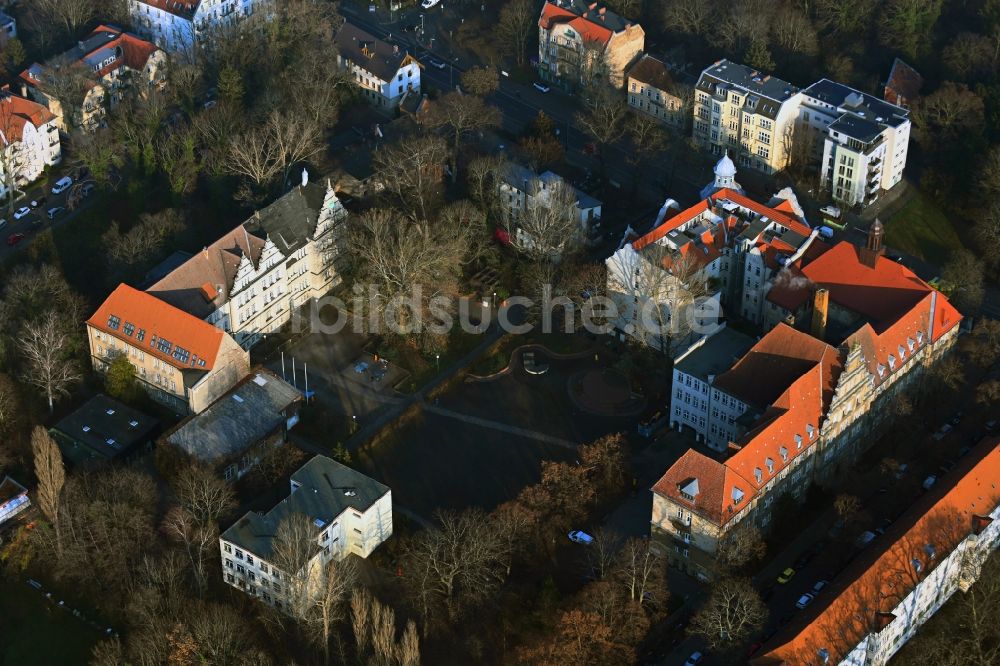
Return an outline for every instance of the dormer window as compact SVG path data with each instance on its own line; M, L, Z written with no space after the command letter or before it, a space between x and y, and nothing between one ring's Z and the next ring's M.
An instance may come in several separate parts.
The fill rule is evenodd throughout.
M890 370L893 370L895 366L896 362L896 357L890 354L888 358L888 365Z
M744 495L743 491L736 487L732 488L731 496L733 503L737 505L743 501Z
M754 473L756 481L759 485L762 481L762 474L763 476L762 470L758 467L759 468L755 468Z
M796 448L797 450L801 450L803 439L801 435L799 434L795 434L794 439L796 444Z
M691 479L679 486L679 490L681 497L690 502L694 502L699 490L697 479Z
M877 368L878 373L880 378L884 378L887 369L885 365L881 364L879 364Z
M924 546L924 550L930 559L935 559L936 555L936 551L933 545L928 543Z
M912 353L915 347L915 343L913 339L908 337L907 340L907 346Z
M787 463L788 457L788 451L786 447L782 446L779 450L779 454L783 461Z
M814 438L816 433L814 426L810 424L807 424L806 428L807 432L807 434L810 440Z
M913 558L911 561L915 572L919 573L922 569L922 565L921 561L917 558Z
M825 648L818 648L817 653L819 658L823 664L829 663L829 651Z
M917 343L918 345L923 343L923 332L921 331L917 331L916 336Z
M772 458L768 457L765 462L766 465L768 469L769 474L773 474L774 472L774 462Z

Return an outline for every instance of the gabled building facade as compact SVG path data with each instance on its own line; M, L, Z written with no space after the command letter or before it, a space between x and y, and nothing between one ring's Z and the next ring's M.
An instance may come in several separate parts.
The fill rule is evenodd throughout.
M350 74L366 99L376 107L388 110L397 108L405 96L420 96L420 85L421 65L412 55L397 45L385 42L349 22L345 22L335 37L337 48L337 64L340 69Z
M101 25L73 48L41 64L35 62L22 72L20 77L32 99L46 106L56 116L59 129L66 132L75 127L94 130L104 124L107 111L114 108L125 96L132 95L143 97L153 90L162 88L166 82L167 57L165 52L152 43L112 26ZM80 99L72 104L72 118L66 119L66 112L52 87L78 87Z
M322 580L328 563L351 555L366 558L392 534L392 497L388 487L325 456L316 456L291 475L289 495L265 513L249 512L220 535L220 549L223 577L228 584L284 612L289 612L312 597ZM283 522L296 519L309 521L315 530L315 552L299 571L288 571L275 549L275 538Z
M688 93L676 83L663 62L647 54L641 56L637 62L628 70L626 86L628 105L638 112L650 116L668 127L680 130L685 128L690 118L687 108Z
M272 0L128 0L130 15L136 31L170 53L189 53L199 41L210 37L213 32L230 29L257 13L266 11Z
M249 370L249 354L227 333L149 294L121 283L86 323L91 360L96 371L103 372L117 356L124 355L135 368L135 377L153 398L179 413L200 412L245 376Z
M1000 475L1000 441L993 437L980 443L952 470L835 579L811 607L762 649L752 663L756 666L803 665L882 666L958 591L966 593L981 575L983 563L1000 546L1000 495L996 483Z
M149 287L148 293L232 335L240 345L248 349L291 320L293 312L311 300L325 295L342 280L337 268L347 213L330 184L309 183L305 172L302 183Z
M587 85L600 78L605 78L615 87L620 89L624 84L626 70L644 50L644 32L641 26L611 11L599 3L582 0L546 0L539 18L538 61L539 74L542 79L574 89L582 85Z
M47 167L57 164L61 161L61 146L56 116L43 105L12 93L5 85L0 91L0 150L4 151L0 163L0 198L8 197L10 191L37 179Z
M727 532L749 521L766 530L774 498L786 492L799 498L811 482L832 477L857 458L887 420L894 397L953 347L962 317L946 298L904 267L882 256L878 224L864 249L843 242L807 262L803 255L782 270L800 270L805 280L776 280L767 296L783 299L798 315L786 320L809 331L804 333L783 322L776 325L732 368L706 385L708 441L729 456L720 462L692 450L675 463L654 486L652 534L663 543L673 564L704 578L712 577L714 553Z
M538 174L527 168L516 164L509 164L503 173L503 178L498 186L501 204L511 226L516 227L518 219L525 214L528 209L538 206L564 205L572 200L574 215L579 219L581 235L587 245L595 245L602 239L600 222L602 207L602 202L580 190L552 171L548 171Z

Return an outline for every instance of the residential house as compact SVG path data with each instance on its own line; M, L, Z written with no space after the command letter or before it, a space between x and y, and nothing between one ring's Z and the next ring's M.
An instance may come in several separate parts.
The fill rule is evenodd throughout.
M129 0L128 5L133 25L138 33L150 39L160 47L171 53L190 53L198 43L210 37L214 32L232 29L257 12L265 11L273 0Z
M625 72L631 64L644 50L644 29L640 26L597 3L584 0L545 0L539 19L539 52L538 63L539 75L543 79L572 89L605 77L619 90L625 82Z
M251 469L272 450L286 442L288 430L298 422L303 393L267 369L258 368L217 399L200 413L189 416L161 438L160 447L174 447L183 459L216 469L226 481L236 481Z
M919 92L923 85L923 78L916 70L897 57L894 62L884 89L883 98L886 102L909 110L919 98Z
M831 478L853 463L885 425L895 397L955 345L961 316L942 295L904 267L881 256L878 229L873 230L865 249L843 242L814 258L797 257L788 268L810 277L804 280L776 280L767 297L780 299L792 315L769 331L732 369L717 376L709 385L709 438L720 449L721 440L712 440L712 423L728 440L727 458L718 462L691 449L677 461L654 486L652 533L669 550L671 563L704 578L712 577L714 550L730 530L750 524L767 529L774 498L787 492L798 498L813 480ZM790 324L809 329L809 334L795 329Z
M5 12L0 10L0 46L6 45L9 40L17 37L17 29L16 20Z
M289 495L265 513L249 512L221 534L220 541L222 573L226 583L282 611L288 611L312 595L321 581L326 564L353 555L365 558L392 534L392 502L390 488L325 456L316 456L291 475ZM283 521L297 518L309 520L315 529L315 553L299 571L288 571L275 549L275 538Z
M0 89L0 157L0 198L6 198L11 190L38 179L46 168L61 162L61 149L56 117L44 106L12 93L6 85Z
M180 413L202 411L249 372L249 354L227 333L145 292L121 283L86 322L90 354L95 370L102 373L116 356L125 355L136 370L136 378L153 398Z
M379 39L349 22L345 22L335 37L338 67L349 74L363 91L363 96L376 107L382 109L396 109L406 94L420 94L420 63L404 49Z
M150 449L153 441L154 434L159 425L158 420L103 394L98 394L50 428L49 433L59 446L64 458L77 466L125 459L137 452Z
M980 442L934 487L896 521L832 581L819 597L758 653L751 663L757 666L825 664L884 666L957 591L967 593L980 576L983 563L1000 546L1000 492L996 489L1000 471L1000 440L994 437Z
M552 171L546 171L540 174L520 165L511 163L504 169L502 181L499 185L500 202L513 227L517 227L517 222L529 209L537 206L548 207L555 205L570 205L573 209L573 215L579 220L581 236L587 245L592 246L600 243L603 238L601 227L602 202L580 190Z
M107 109L113 109L125 96L135 95L141 97L164 86L166 81L167 54L153 43L141 39L114 26L100 25L73 48L42 63L33 63L20 74L28 95L34 100L46 106L56 116L59 129L67 133L72 126L93 130L105 124ZM74 88L78 91L79 99L65 105L71 108L73 118L67 120L61 97Z
M718 156L731 151L736 155L737 164L770 174L786 168L798 115L799 89L790 83L750 67L727 60L720 60L703 71L695 87L692 109L693 117L693 138L697 144Z
M657 120L667 126L678 129L684 129L689 119L686 100L687 95L674 80L666 66L663 62L649 55L644 55L629 69L627 81L627 99L630 107Z
M799 127L801 132L796 134L795 141L812 141L814 154L821 155L820 170L821 187L830 194L834 201L851 206L867 206L877 200L881 193L889 190L901 181L907 158L911 124L908 110L827 79L823 79L803 90L800 96Z
M712 447L724 449L728 442L735 439L735 428L733 420L720 433L720 422L725 416L719 417L720 408L728 415L738 411L736 404L730 405L730 398L712 400L715 378L727 371L754 346L756 340L724 325L712 334L700 338L674 360L670 414L670 422L679 429L685 425L696 432L696 440L708 442ZM728 436L726 431L732 427L733 434ZM739 417L742 411L734 416Z
M9 476L5 476L0 484L0 525L12 519L18 514L27 509L31 505L27 489Z
M818 233L806 224L796 198L789 189L780 193L765 205L742 194L735 180L735 169L726 155L716 167L716 184L703 190L709 196L690 208L668 218L672 200L665 204L652 230L626 243L607 260L609 295L616 301L618 317L613 323L621 336L630 336L671 355L687 349L698 336L710 333L721 319L723 309L754 323L761 323L766 293L783 263L809 252Z
M302 183L202 250L147 289L148 293L230 334L247 350L291 320L294 312L312 300L324 296L342 280L337 266L347 213L328 181L326 187L309 181L304 170Z

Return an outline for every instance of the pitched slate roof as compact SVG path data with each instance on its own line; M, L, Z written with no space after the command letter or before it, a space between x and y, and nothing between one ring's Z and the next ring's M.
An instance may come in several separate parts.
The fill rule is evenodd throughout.
M282 254L287 257L296 250L306 245L313 236L326 193L326 187L315 182L297 186L247 220L245 224L250 233L269 239Z
M270 558L272 554L272 541L282 520L296 514L302 514L313 520L318 533L349 508L363 513L390 491L388 487L328 457L317 455L291 475L291 483L300 485L291 494L265 513L249 512L221 534L221 538L247 550L264 559ZM354 492L346 496L345 491Z
M403 64L408 55L406 50L377 38L364 30L346 21L334 37L340 56L344 57L363 69L372 73L384 81L390 81Z
M886 100L894 104L914 101L918 96L923 84L923 78L917 71L899 58L895 59L886 84Z
M794 665L824 662L819 656L823 650L831 664L838 663L875 628L881 628L891 620L894 608L968 535L977 533L991 521L988 517L1000 503L1000 438L992 437L982 441L926 495L921 498L843 572L832 581L832 585L752 662L756 665Z
M697 89L713 95L724 92L734 86L748 93L742 107L746 110L772 118L776 117L782 104L799 91L798 87L788 82L745 65L723 59L706 68L702 73L696 85Z
M283 426L286 418L285 409L303 398L301 392L267 369L258 368L201 412L185 419L162 439L178 447L199 461L210 464L229 459L241 453Z
M225 336L223 331L149 294L122 283L108 297L86 323L105 333L143 350L147 353L181 370L211 371ZM182 361L183 354L178 352L178 348L188 353L187 361Z
M643 55L630 70L628 74L629 77L653 87L659 90L669 92L673 90L675 83L665 64L661 61L649 55Z

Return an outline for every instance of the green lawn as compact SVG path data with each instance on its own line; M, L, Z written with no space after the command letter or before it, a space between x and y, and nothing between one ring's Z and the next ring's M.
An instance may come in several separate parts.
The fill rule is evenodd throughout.
M895 215L886 222L886 241L889 246L939 266L947 261L951 252L962 247L962 243L953 226L951 221L940 208L924 194L919 194Z
M44 597L42 593L30 587L26 582L4 578L0 578L0 660L0 666L19 666L25 664L84 664L88 662L92 647L101 637L100 632Z

